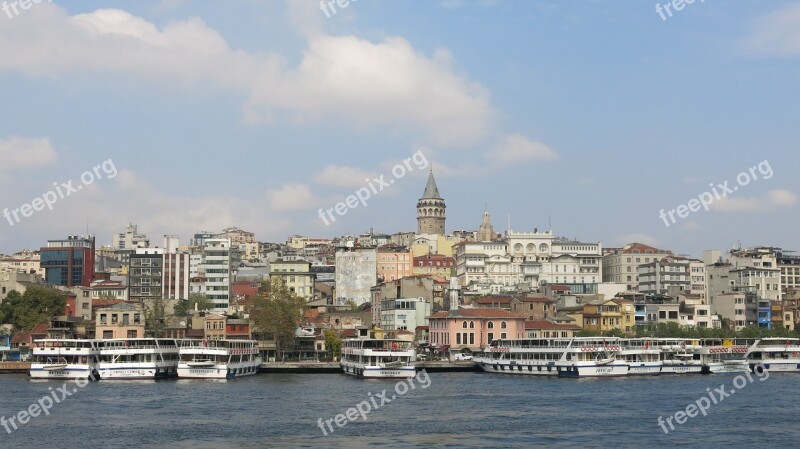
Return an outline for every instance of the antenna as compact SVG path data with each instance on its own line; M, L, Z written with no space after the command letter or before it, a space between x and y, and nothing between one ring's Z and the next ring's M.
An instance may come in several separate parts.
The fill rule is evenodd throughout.
M551 214L548 214L548 222L549 230L552 231L552 225Z

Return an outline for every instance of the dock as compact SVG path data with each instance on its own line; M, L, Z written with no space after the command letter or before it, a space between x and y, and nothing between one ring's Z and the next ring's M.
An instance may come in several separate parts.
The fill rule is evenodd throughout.
M29 362L0 362L0 374L28 373L30 369L31 363Z
M343 371L338 362L266 362L261 365L259 373L294 373L301 374L320 373L339 374ZM463 362L452 362L431 361L427 362L417 362L416 366L417 370L424 370L427 372L466 372L477 371L478 369L471 361Z

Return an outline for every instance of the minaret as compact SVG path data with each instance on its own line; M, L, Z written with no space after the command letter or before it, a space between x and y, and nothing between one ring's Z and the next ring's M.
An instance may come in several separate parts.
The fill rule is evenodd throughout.
M431 169L424 192L417 205L418 234L422 234L445 235L445 213L446 205L439 192Z

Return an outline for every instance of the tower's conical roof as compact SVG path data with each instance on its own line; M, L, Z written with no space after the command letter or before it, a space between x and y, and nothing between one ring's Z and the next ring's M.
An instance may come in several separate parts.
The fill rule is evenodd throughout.
M436 184L433 174L432 169L429 174L429 177L423 194L422 199L440 199L441 197Z

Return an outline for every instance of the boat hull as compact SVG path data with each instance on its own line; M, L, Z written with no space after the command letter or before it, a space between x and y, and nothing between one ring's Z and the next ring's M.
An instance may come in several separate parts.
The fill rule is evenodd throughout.
M703 369L702 365L690 365L682 364L680 365L665 365L662 367L661 374L698 374L702 373Z
M628 375L657 375L661 374L663 367L661 363L656 364L652 363L641 363L639 364L628 364Z
M628 365L624 364L607 364L603 365L564 365L558 366L559 370L558 377L611 377L626 376L628 373Z
M29 377L36 379L91 379L89 378L99 379L98 374L94 367L85 365L69 365L64 368L56 369L45 369L47 365L39 364L32 364L29 373Z
M526 375L541 376L558 376L559 373L555 364L529 364L511 363L507 360L489 360L477 358L473 360L479 368L486 372L504 374Z
M416 376L416 368L412 366L385 367L367 366L357 364L342 362L340 366L346 374L365 379L374 378L386 379L399 378L412 378Z
M176 364L160 365L134 365L126 366L123 364L107 364L111 366L105 366L101 362L97 370L101 379L106 380L152 379L167 378L177 376L177 368Z
M220 364L209 367L192 367L185 364L179 364L177 370L178 378L189 379L233 379L257 374L261 364L260 360L252 363Z
M765 360L759 363L750 363L750 370L752 371L756 370L758 366L762 366L770 372L793 372L797 373L800 372L800 361L769 360Z

